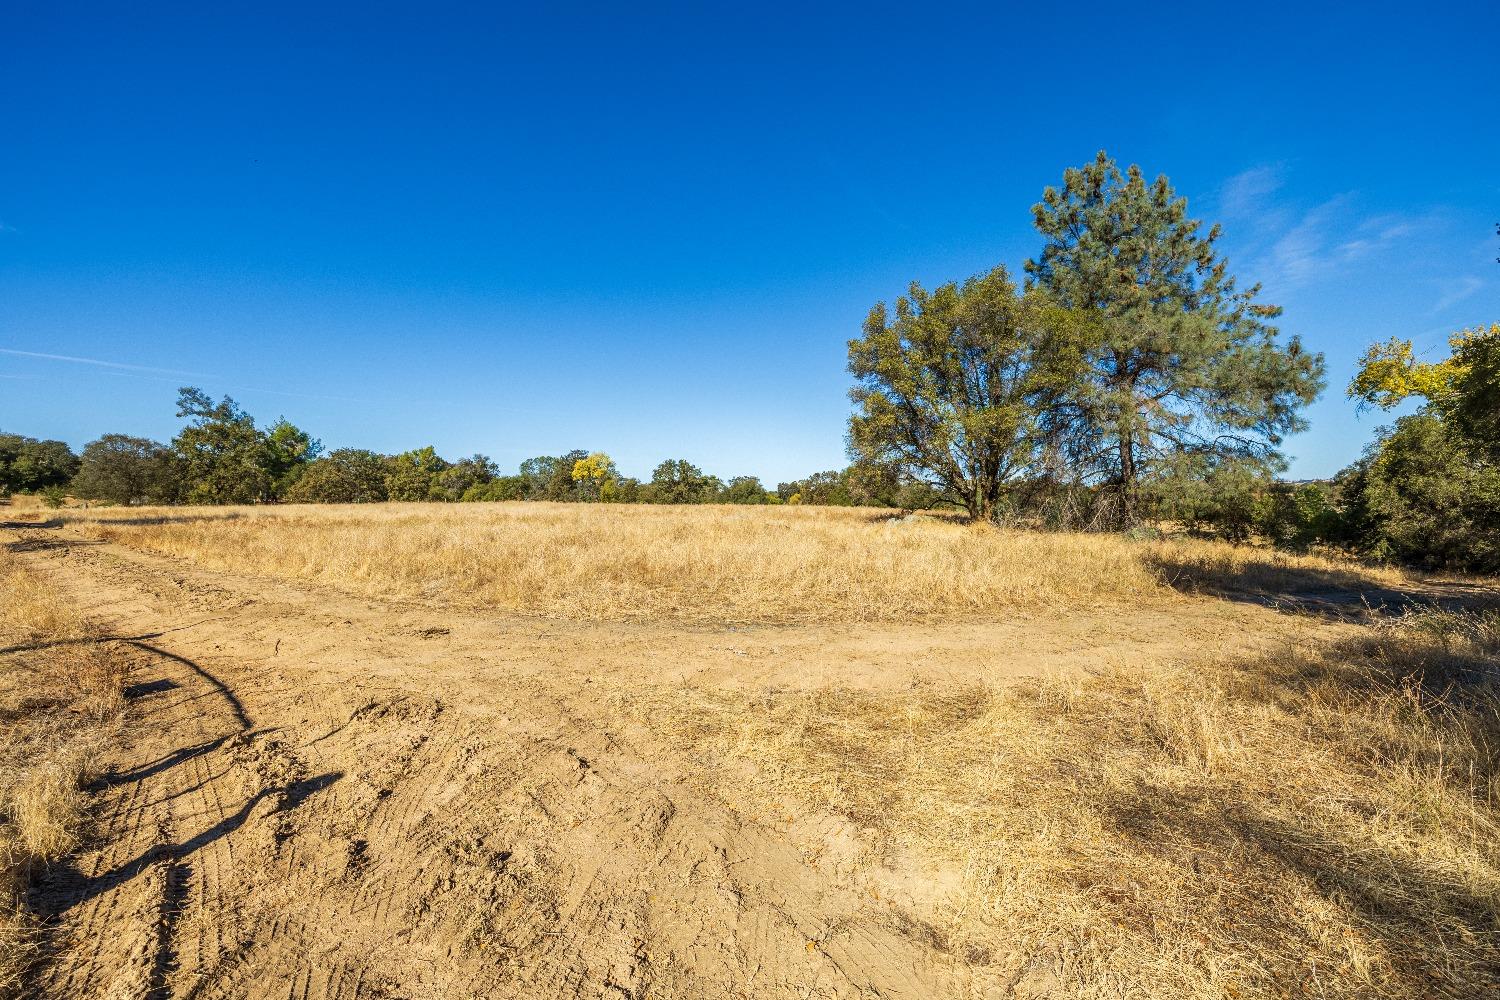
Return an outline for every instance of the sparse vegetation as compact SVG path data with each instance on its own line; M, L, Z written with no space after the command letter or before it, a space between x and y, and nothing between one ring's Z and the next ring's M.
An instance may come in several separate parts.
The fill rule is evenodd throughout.
M904 522L885 512L822 508L587 506L538 503L484 508L385 506L373 510L240 508L209 516L175 517L171 510L75 514L76 523L113 541L230 570L308 580L356 593L437 600L510 611L594 618L748 622L926 619L983 614L1063 600L1161 599L1166 595L1135 548L1112 536L1069 536L1003 531L930 516Z
M137 569L221 594L221 609L257 608L265 577L323 588L309 646L319 658L348 635L345 604L330 636L320 611L342 591L369 602L378 635L446 636L448 630L391 626L417 608L499 628L535 677L556 697L613 734L592 752L650 761L679 810L709 811L806 851L807 870L859 903L858 915L952 964L1027 992L1072 997L1278 997L1315 976L1320 996L1469 997L1495 985L1500 949L1500 619L1483 611L1368 612L1358 595L1434 593L1444 582L1336 558L1196 538L1006 529L959 516L827 507L511 503L491 506L412 504L304 507L110 508L61 515L62 529L148 555ZM1154 617L1152 644L1017 678L998 671L1010 648L959 652L953 636L1012 622L1014 640L1062 664L1079 638L1054 625L1078 618L1118 642ZM553 631L557 619L630 623L596 628L601 641L646 643L650 658L619 662ZM78 807L67 767L54 771L38 812L67 818ZM747 669L680 682L728 638ZM1294 613L1306 599L1345 600L1330 618L1268 610L1283 595ZM53 855L68 847L67 825L26 819ZM815 666L776 668L780 648L813 641ZM634 845L610 811L569 819ZM301 706L299 659L273 685ZM538 631L495 619L495 612L553 618ZM265 632L262 618L247 653L276 656ZM857 630L858 654L821 652ZM338 733L360 694L320 729ZM504 686L503 698L528 698L532 680ZM479 645L440 669L467 671ZM702 637L693 656L672 643L686 634ZM200 638L215 650L238 626ZM626 785L642 802L667 793ZM527 658L555 654L541 676ZM887 648L894 636L917 644L904 653ZM358 756L377 745L363 727ZM585 478L601 463L573 460Z
M36 954L33 922L27 913L26 896L33 879L76 849L85 808L82 786L98 762L102 748L118 728L123 709L123 661L117 651L97 643L97 631L69 610L62 599L6 549L0 549L0 662L0 996L24 997L23 980Z
M1322 997L1468 997L1500 988L1500 624L1494 615L1426 612L1314 644L1305 637L1256 659L1190 660L1011 687L918 685L910 692L878 693L844 687L743 692L675 687L623 698L629 710L652 719L683 747L702 785L744 814L772 818L827 811L854 824L879 858L866 886L880 900L884 865L962 872L960 883L937 904L933 939L957 958L1024 970L1040 959L1050 970L1045 991L1055 996L1189 998L1295 995L1298 983Z

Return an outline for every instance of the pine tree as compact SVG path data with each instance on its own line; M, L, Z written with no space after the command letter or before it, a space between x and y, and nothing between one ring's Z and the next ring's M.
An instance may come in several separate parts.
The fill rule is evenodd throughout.
M1281 308L1256 302L1259 285L1241 290L1215 246L1221 231L1188 217L1186 199L1177 195L1165 175L1148 184L1137 165L1123 173L1102 150L1090 165L1065 171L1061 188L1048 187L1033 211L1035 224L1046 240L1040 258L1025 264L1030 281L1081 319L1073 327L1086 372L1065 406L1054 413L1075 468L1115 489L1126 524L1139 516L1140 485L1169 462L1185 455L1250 459L1275 467L1284 435L1306 427L1297 410L1314 400L1323 387L1323 357L1304 350L1296 336L1280 340L1274 321Z

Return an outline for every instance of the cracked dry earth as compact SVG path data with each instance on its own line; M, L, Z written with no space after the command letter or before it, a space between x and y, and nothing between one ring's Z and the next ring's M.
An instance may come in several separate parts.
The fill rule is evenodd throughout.
M71 869L52 873L36 893L54 953L37 990L48 997L324 1000L367 998L652 997L969 997L1009 992L922 933L924 899L872 895L850 853L825 850L858 836L836 816L802 816L791 826L760 821L692 790L687 763L650 722L609 709L608 690L650 684L823 683L838 669L868 684L910 684L915 672L937 679L1003 646L1015 671L1097 655L1098 622L1082 621L1029 660L1015 637L968 630L772 629L735 633L482 616L364 599L216 572L90 539L67 528L25 530L19 550L65 597L108 629L130 664L129 720L96 791L93 835ZM941 873L901 872L906 884L941 884ZM1180 624L1161 623L1181 643Z

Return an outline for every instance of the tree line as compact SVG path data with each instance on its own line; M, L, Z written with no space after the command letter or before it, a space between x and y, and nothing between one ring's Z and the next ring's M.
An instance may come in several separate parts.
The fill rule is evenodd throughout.
M263 428L229 396L216 401L194 387L179 390L178 413L187 423L168 444L122 434L106 434L75 455L65 443L0 433L0 493L35 492L59 504L65 496L119 505L294 503L452 502L531 500L574 502L688 504L801 504L930 507L939 501L936 492L917 484L899 482L888 470L859 467L822 472L769 489L755 476L737 476L725 482L684 459L661 461L647 482L623 474L605 452L581 450L527 459L510 475L481 453L450 462L429 446L390 456L351 447L326 452L316 438L282 418Z

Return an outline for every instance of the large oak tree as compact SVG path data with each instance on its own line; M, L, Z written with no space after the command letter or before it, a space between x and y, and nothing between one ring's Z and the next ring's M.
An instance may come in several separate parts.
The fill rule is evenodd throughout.
M79 497L124 505L151 503L172 503L178 499L179 488L171 449L152 440L120 434L105 434L101 438L86 445L82 453L80 467L72 485L73 492Z
M850 394L856 408L849 429L849 450L858 460L895 469L905 479L930 483L976 518L995 517L1006 482L1038 466L1046 440L1046 417L1074 359L1051 328L1060 315L1038 296L1021 297L1004 267L997 267L989 273L927 291L914 282L892 310L878 303L866 319L861 338L849 341L849 368L857 383Z

